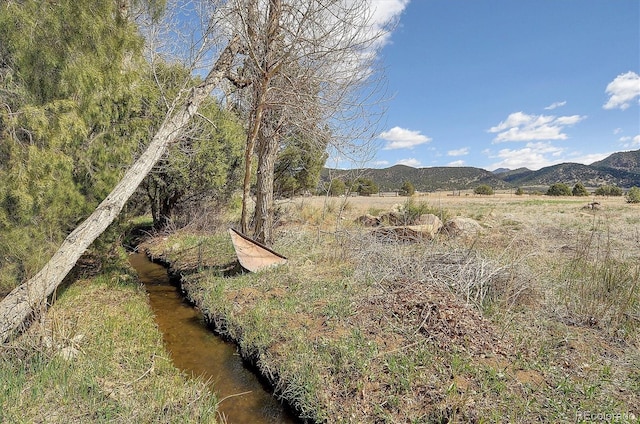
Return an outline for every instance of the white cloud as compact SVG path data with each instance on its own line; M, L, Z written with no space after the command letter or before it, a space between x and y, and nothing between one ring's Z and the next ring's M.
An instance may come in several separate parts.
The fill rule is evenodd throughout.
M552 110L562 106L566 105L567 102L566 101L563 101L559 102L555 102L548 106L543 109L547 110Z
M620 142L621 142L624 148L634 149L640 147L640 135L637 135L633 137L627 136L620 138Z
M623 129L621 128L617 128L613 130L613 134L615 135L619 134L623 132Z
M366 35L375 34L379 36L373 43L371 47L376 55L378 50L388 44L392 34L389 30L394 28L394 24L399 20L402 13L409 3L410 0L369 0L370 12L370 16L363 16L363 24L370 26L370 33Z
M535 170L558 163L563 161L559 157L565 149L554 146L549 143L537 142L539 143L527 143L525 148L519 149L502 149L497 154L489 157L499 159L499 161L491 165L488 169L506 168L513 169L524 167Z
M562 132L566 126L570 126L575 124L586 118L585 116L575 115L558 117L550 115L531 115L521 112L517 112L509 115L505 121L501 122L496 126L490 128L487 132L499 134L493 140L494 143L513 141L532 141L563 140L568 138L566 134Z
M596 153L583 155L570 158L570 162L573 162L588 165L601 160L609 156L615 152L607 152L605 153Z
M574 115L570 116L564 116L558 117L555 121L555 123L561 126L570 126L575 124L579 122L585 118L584 116L577 115Z
M606 93L610 96L608 101L603 106L604 109L614 109L618 108L624 110L629 107L636 97L640 97L640 76L634 72L630 71L626 73L619 75L611 82L606 86Z
M449 156L461 156L468 155L469 153L469 148L465 148L467 147L463 148L448 151L447 154Z
M406 159L402 159L400 160L395 164L400 165L404 165L417 168L421 165L420 161L418 159L412 158L408 158Z
M430 142L432 139L424 135L420 134L420 132L401 128L396 126L388 131L382 132L378 137L388 142L382 149L386 150L407 148L411 149L416 146Z
M371 163L371 166L374 167L384 167L389 165L389 161L385 160L378 160L380 161L375 161Z
M463 160L457 160L452 162L451 162L447 164L447 166L452 167L456 167L465 166L465 161Z
M372 20L374 22L383 22L385 23L397 18L404 10L409 3L410 0L372 0L373 13Z

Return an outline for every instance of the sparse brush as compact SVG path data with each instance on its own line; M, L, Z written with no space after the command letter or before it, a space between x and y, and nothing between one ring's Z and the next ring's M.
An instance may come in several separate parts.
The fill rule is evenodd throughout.
M401 245L394 243L382 243L376 240L370 240L365 243L360 242L351 247L359 251L355 273L355 278L366 281L416 281L426 284L450 289L467 302L482 310L497 302L510 307L517 305L532 291L531 282L525 266L518 262L509 263L505 265L484 257L475 250L452 250L440 251L435 243L420 243Z
M578 240L575 253L561 269L559 279L562 283L559 288L559 297L563 303L565 314L564 320L569 324L599 327L605 330L608 334L625 339L634 336L640 323L640 264L636 261L619 259L613 254L611 241L608 236L604 240L596 235L600 230L599 224L595 223L587 237Z
M423 201L416 201L410 197L404 204L402 210L406 223L411 224L417 221L420 216L426 214L432 214L439 217L442 222L445 222L451 218L451 214L447 211L441 208L434 207Z

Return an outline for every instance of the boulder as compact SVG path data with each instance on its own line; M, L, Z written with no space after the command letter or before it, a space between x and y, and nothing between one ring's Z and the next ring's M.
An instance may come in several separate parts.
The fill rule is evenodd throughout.
M481 225L475 220L471 218L455 217L445 223L441 230L442 233L453 236L464 235L474 235L482 229Z
M433 214L421 214L414 224L417 226L426 227L423 229L430 231L433 236L442 228L443 224L439 217Z

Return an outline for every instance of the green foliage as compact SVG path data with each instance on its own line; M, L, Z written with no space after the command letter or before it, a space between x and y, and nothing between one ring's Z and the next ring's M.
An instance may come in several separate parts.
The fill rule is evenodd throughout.
M417 201L410 197L403 205L402 210L405 222L412 223L416 221L421 215L428 214L432 214L438 216L442 222L445 222L451 218L450 212L443 209L430 206L426 201Z
M3 270L2 284L13 285L30 276L40 268L60 242L111 190L148 136L151 125L145 114L144 92L152 86L141 80L140 70L145 68L142 53L142 39L133 25L120 17L117 2L96 2L91 0L47 2L29 0L20 2L0 2L0 105L0 183L0 266Z
M572 190L572 195L575 196L589 196L590 194L585 187L581 182L577 182L574 186Z
M412 196L415 192L415 188L413 184L409 181L404 181L399 192L400 195L405 196Z
M516 195L520 196L525 194L523 189L520 187L518 187L515 192L515 196Z
M168 153L145 179L141 186L150 204L155 228L162 228L168 223L170 218L181 215L182 221L189 221L191 212L200 210L203 203L212 201L217 202L228 199L239 186L241 179L239 173L242 166L244 132L234 114L220 109L214 100L210 99L200 106L198 115L192 121L181 139L170 146ZM151 76L162 86L162 97L160 91L149 90L146 95L147 112L153 125L159 125L166 112L165 98L175 98L184 85L196 83L187 69L177 64L169 64L157 62Z
M621 196L623 195L623 191L620 187L608 185L598 187L595 191L595 195L598 196Z
M548 190L547 189L546 195L553 196L571 196L572 194L571 190L568 185L567 185L563 183L556 183L552 185L551 185Z
M415 222L420 216L424 214L431 213L431 207L425 202L420 201L420 202L415 201L413 198L409 198L403 205L402 211L404 215L405 221L411 223Z
M299 133L290 137L285 141L276 161L274 172L274 193L279 196L294 195L303 193L314 188L318 185L320 174L328 156L326 152L327 141L320 141L309 139L304 133Z
M351 191L356 192L360 195L366 196L380 192L378 187L373 180L368 178L360 177L355 180L351 186Z
M626 195L627 202L630 203L640 203L640 188L635 186L630 188Z
M329 195L333 196L337 196L344 195L346 192L346 185L343 180L342 180L338 178L335 178L331 180L329 187Z
M494 193L493 188L487 185L480 185L474 189L474 193L476 194L483 195L493 195Z
M145 180L142 185L146 192L150 203L155 228L163 228L172 216L182 215L183 220L189 221L191 212L200 210L204 203L212 201L217 203L228 200L239 186L241 179L237 177L242 167L244 130L233 115L220 109L212 100L199 108L200 119L193 122L191 128L179 142L172 145L166 158L160 161L156 168Z

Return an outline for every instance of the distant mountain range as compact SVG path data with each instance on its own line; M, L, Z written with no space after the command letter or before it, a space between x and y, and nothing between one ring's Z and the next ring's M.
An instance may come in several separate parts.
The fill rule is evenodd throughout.
M442 167L414 168L402 165L398 165L382 169L369 168L348 170L324 169L321 178L325 182L333 178L352 180L361 177L372 179L379 187L381 191L398 191L405 181L410 181L418 191L453 190L472 189L485 183L495 189L505 189L519 187L545 187L555 183L564 183L572 186L579 181L588 187L597 187L603 185L613 185L623 188L635 186L640 187L640 150L615 153L600 161L587 165L575 163L564 163L547 167L534 171L524 168L512 170L501 168L491 172L483 169L471 167Z

